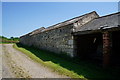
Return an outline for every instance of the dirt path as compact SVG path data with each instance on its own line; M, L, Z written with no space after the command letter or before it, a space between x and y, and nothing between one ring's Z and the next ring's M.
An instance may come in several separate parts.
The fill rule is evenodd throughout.
M47 68L47 67L44 66L40 64L35 62L27 56L24 54L18 51L12 47L12 44L4 44L2 48L3 48L2 51L3 55L2 53L3 56L2 61L2 77L5 78L65 78L65 76L57 74L56 72L52 72L52 70ZM2 46L1 44L0 47Z

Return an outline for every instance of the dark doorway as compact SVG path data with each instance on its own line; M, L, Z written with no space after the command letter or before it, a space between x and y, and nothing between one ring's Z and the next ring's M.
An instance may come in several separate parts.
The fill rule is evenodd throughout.
M76 56L80 58L80 59L89 60L97 61L98 63L98 61L101 62L102 62L102 52L103 46L102 33L96 33L94 34L80 35L73 36L75 37L75 50L77 54Z
M116 31L112 32L112 51L111 60L113 61L111 61L113 65L119 65L120 67L120 31Z

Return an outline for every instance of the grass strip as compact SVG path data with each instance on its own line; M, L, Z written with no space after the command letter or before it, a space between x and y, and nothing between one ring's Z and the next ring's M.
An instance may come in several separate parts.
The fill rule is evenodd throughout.
M15 44L14 43L13 48L14 48L24 53L33 60L39 63L41 63L41 64L50 68L54 70L53 71L60 73L59 74L67 76L71 78L80 78L84 80L88 80L85 78L83 77L85 76L79 75L76 73L65 68L64 68L58 64L56 64L51 61L44 61L39 58L36 56L31 52L25 49L26 48L19 47Z

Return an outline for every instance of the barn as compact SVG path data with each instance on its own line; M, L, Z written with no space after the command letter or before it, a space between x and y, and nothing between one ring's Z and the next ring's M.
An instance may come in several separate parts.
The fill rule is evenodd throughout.
M105 66L108 66L109 64L120 65L120 25L120 12L115 13L103 16L99 16L95 11L88 13L81 16L76 17L71 19L54 25L47 28L42 27L27 34L20 37L20 43L24 45L31 46L33 46L40 49L46 50L59 54L66 54L72 58L73 57L78 57L81 59L96 60L102 63L104 67Z

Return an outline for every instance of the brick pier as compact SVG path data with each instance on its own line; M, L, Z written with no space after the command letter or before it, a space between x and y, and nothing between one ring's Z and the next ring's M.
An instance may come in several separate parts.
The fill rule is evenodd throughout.
M111 47L112 43L111 38L111 33L109 32L103 32L103 67L107 67L110 63L110 59L111 51Z

